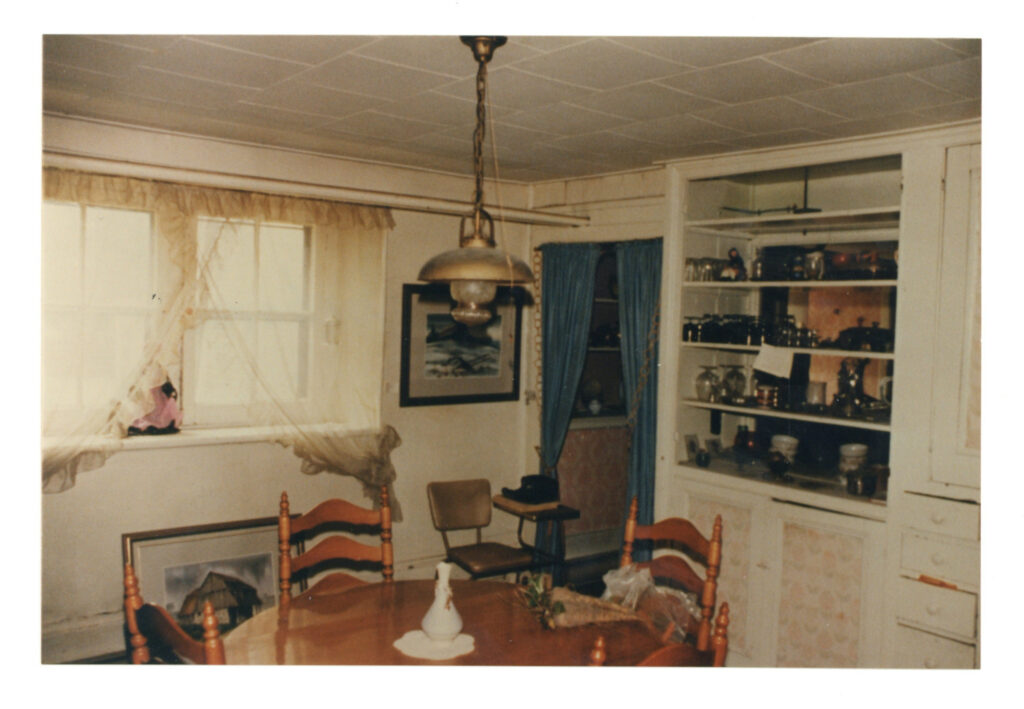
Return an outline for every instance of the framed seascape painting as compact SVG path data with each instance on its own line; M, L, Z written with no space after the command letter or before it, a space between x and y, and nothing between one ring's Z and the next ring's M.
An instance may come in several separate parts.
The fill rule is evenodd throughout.
M518 400L519 396L520 338L522 303L518 293L508 288L500 288L492 306L494 316L488 323L471 327L455 321L450 315L451 303L447 286L404 284L403 289L400 406L435 405Z
M201 610L204 600L213 600L222 632L229 630L253 615L276 604L278 591L277 516L256 519L122 534L122 552L125 563L133 564L143 600L163 606L191 636L201 637Z

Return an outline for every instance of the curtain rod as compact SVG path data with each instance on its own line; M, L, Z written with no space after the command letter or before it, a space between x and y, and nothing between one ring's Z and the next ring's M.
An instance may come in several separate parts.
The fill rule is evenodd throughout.
M343 187L330 187L314 183L243 176L220 172L151 165L120 160L84 156L46 150L43 154L43 166L147 179L163 180L202 186L276 193L300 197L315 198L410 211L459 216L464 216L472 210L472 204L461 201ZM488 206L494 217L502 221L540 226L587 226L590 218L525 209L494 206Z

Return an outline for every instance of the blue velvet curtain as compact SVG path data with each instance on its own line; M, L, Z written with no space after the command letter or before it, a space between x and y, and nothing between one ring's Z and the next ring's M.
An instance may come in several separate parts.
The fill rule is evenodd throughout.
M652 325L659 310L662 257L662 238L648 240L622 242L616 245L617 274L619 289L619 315L624 387L628 412L633 413L627 489L626 510L633 495L638 497L638 523L652 524L654 507L655 447L657 425L658 351L656 338L652 342ZM646 379L637 397L638 384L644 375ZM637 560L643 560L646 555L638 553Z
M595 271L600 252L599 245L590 243L579 244L554 243L541 246L542 260L541 290L542 346L542 369L541 474L557 478L557 465L566 436L586 355L592 310ZM555 550L558 525L541 523L536 529L536 546L550 553Z

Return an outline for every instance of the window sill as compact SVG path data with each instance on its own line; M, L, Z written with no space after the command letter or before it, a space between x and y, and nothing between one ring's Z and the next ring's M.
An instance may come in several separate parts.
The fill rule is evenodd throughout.
M272 442L294 430L289 426L262 426L258 427L187 428L177 433L157 435L140 435L127 437L123 439L112 439L98 436L90 437L81 443L90 448L130 451L135 450L150 450L232 444L239 443ZM319 424L312 428L321 432L342 432L350 430L340 424ZM61 447L59 439L43 439L43 450L52 450Z

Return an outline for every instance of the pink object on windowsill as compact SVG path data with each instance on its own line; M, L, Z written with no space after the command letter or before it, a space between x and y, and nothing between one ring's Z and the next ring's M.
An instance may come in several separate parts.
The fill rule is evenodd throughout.
M177 403L177 392L169 381L150 390L155 404L154 409L144 416L133 421L128 430L128 435L155 435L179 432L182 422L182 415Z

